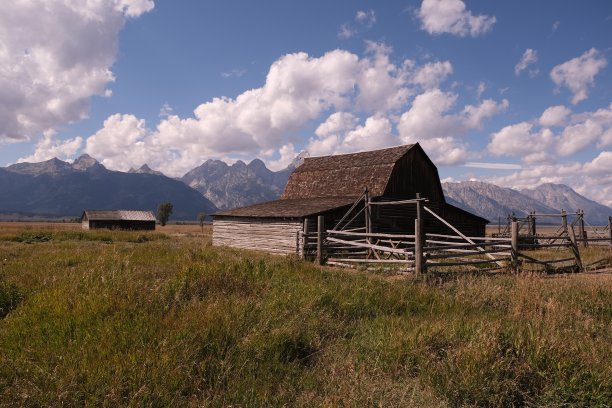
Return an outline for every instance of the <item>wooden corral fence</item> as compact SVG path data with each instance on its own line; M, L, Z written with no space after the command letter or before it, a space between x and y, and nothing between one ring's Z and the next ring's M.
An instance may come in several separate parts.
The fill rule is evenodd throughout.
M528 217L521 219L510 217L505 232L491 237L468 237L425 205L428 200L417 195L417 199L379 202L370 201L366 190L334 228L326 230L324 216L318 216L316 232L308 233L307 219L303 231L297 232L298 254L306 259L314 259L317 263L340 266L375 265L395 265L418 274L434 269L445 268L449 270L458 267L492 271L518 271L526 264L538 264L546 271L581 271L585 269L580 254L580 247L592 244L612 246L612 217L609 218L608 226L597 228L585 225L584 212L580 210L575 213L545 214L530 213ZM416 206L416 214L414 234L377 233L373 231L371 214L372 206ZM427 212L453 233L441 234L425 233L423 226L423 216ZM555 217L561 219L561 227L552 233L537 234L537 219L544 217L548 218ZM533 249L565 251L548 259L536 259ZM358 217L365 217L365 227L350 227ZM568 223L568 217L574 217L573 221Z

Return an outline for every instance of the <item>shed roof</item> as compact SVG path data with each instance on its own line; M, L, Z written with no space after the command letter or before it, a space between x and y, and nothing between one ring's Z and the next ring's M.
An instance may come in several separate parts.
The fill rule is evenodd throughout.
M282 199L235 209L218 212L214 214L215 218L220 217L247 217L270 218L299 218L322 213L337 208L353 204L359 197L318 197L320 198L292 199Z
M155 217L151 211L129 210L85 210L82 218L87 217L87 219L100 221L105 220L128 221L156 221Z
M291 175L284 192L282 198L289 199L348 196L359 197L367 186L372 197L382 196L384 192L396 162L408 152L414 145L404 145L396 147L366 152L329 156L306 158L303 164L296 169Z

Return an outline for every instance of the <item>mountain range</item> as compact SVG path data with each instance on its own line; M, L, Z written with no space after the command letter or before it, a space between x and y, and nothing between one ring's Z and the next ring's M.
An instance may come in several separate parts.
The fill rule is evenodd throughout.
M608 216L612 216L612 208L602 205L579 194L566 185L549 183L540 185L534 189L517 190L501 187L488 183L476 181L466 181L455 183L441 183L448 202L485 218L496 224L501 217L502 224L508 215L513 213L518 217L523 217L532 211L541 214L558 214L563 208L568 212L574 212L581 208L585 214L585 221L592 225L608 225Z
M179 220L195 220L199 212L211 213L217 210L215 205L196 191L179 181L162 175L143 172L128 173L108 170L100 163L88 155L84 155L70 163L55 159L37 163L19 163L0 169L0 213L28 216L63 217L79 217L85 209L134 209L155 211L161 202L172 202L174 207L172 219Z
M131 169L127 172L110 171L92 157L85 155L70 163L55 159L37 163L19 163L0 169L0 213L13 213L52 216L79 216L84 209L156 209L159 203L168 201L174 204L173 220L195 220L199 212L210 214L217 210L239 207L277 199L281 196L291 172L302 163L304 154L300 154L285 170L272 171L258 158L247 164L240 160L231 165L219 160L208 160L176 180L168 177L144 164L140 169ZM561 209L571 212L584 209L586 222L592 225L605 225L612 214L612 208L602 205L579 194L566 185L554 184L544 184L534 189L516 190L478 181L466 181L455 183L442 183L443 190L449 203L481 216L495 223L513 213L520 218L532 211L539 213L559 213Z

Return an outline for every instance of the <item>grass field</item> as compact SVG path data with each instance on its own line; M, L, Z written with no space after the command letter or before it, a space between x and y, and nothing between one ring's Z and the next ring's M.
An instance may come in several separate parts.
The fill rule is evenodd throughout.
M465 276L438 278L394 276L378 273L320 268L296 259L210 246L210 229L201 232L199 226L169 226L154 232L84 232L69 224L1 223L0 234L0 406L431 406L612 406L612 274ZM601 254L610 257L608 247Z

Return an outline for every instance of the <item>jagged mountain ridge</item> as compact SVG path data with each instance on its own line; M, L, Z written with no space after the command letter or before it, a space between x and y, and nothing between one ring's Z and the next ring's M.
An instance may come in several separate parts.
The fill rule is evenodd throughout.
M141 167L137 169L131 168L128 171L128 173L139 174L152 174L156 175L165 176L162 172L153 170L146 163L141 166Z
M277 199L281 196L290 175L296 165L291 165L285 169L277 172L269 170L261 160L255 159L248 164L240 160L231 165L219 160L209 160L185 174L180 180L200 193L221 209L235 208Z
M538 213L559 213L561 209L572 211L579 209L585 210L585 220L592 225L607 225L608 216L612 214L612 209L581 196L566 185L555 185L559 188L552 189L543 185L533 190L526 190L520 191L501 187L488 183L476 181L466 181L456 183L441 183L447 199L455 201L456 205L466 210L481 215L495 224L501 216L502 222L508 214L514 213L520 217L524 217L531 211ZM581 200L576 199L572 201L568 200L564 201L560 198L564 193L571 197L579 196Z
M82 155L73 164L55 159L37 163L19 163L0 169L0 212L28 215L40 215L56 217L79 217L84 209L139 209L156 211L158 205L163 202L173 202L174 209L171 219L180 220L195 220L199 212L213 213L217 209L212 203L196 191L186 186L181 182L162 175L139 173L127 173L109 170L88 155Z

